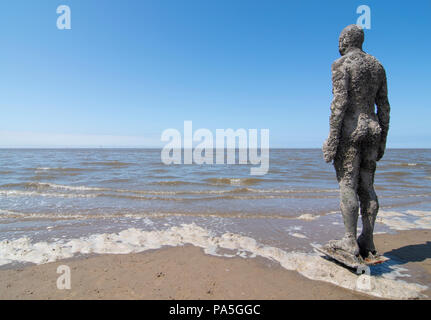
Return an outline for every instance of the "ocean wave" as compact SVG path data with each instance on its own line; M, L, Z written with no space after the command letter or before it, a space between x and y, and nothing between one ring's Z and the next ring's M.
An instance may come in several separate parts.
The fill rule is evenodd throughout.
M96 194L79 194L73 193L75 194L57 193L48 193L32 191L12 190L0 190L0 195L2 195L8 197L36 197L46 197L67 198L93 198L99 196Z
M304 214L303 214L297 217L296 218L296 219L308 221L312 221L318 218L319 218L319 216L310 214L308 213Z
M258 194L262 193L267 194L267 193L274 194L293 194L328 193L339 192L335 189L313 189L302 190L286 189L258 189L246 187L238 187L238 188L223 190L190 190L168 191L142 190L115 189L109 189L110 191L120 193L144 194L163 195L194 195L217 194L221 195L228 194L248 194L246 193Z
M35 168L28 168L29 170L40 171L46 171L63 172L79 172L88 171L88 169L82 168L76 168L58 167L39 167Z
M380 210L375 222L383 224L394 230L403 230L426 229L431 229L431 220L430 216L431 212L427 211L408 210L405 212Z
M246 188L247 190L251 192L262 193L335 193L340 191L337 189L262 189Z
M215 197L202 197L189 200L199 201L222 200L258 200L279 199L322 199L335 198L338 196L320 196L316 195L310 196L312 195L304 196L297 195L281 194L276 195L223 195Z
M228 195L216 193L212 196L189 198L191 197L167 197L167 194L163 194L163 196L152 195L148 194L149 195L113 194L107 194L103 193L96 196L99 197L109 197L121 199L140 200L150 200L167 201L190 202L203 201L226 200L245 200L284 199L288 197L285 195L242 195L244 196L236 195ZM177 193L175 194L171 194L176 196L180 194ZM211 193L206 193L207 195L211 195ZM201 195L203 193L198 193ZM320 198L319 196L315 198Z
M286 199L291 198L298 199L327 199L329 196L300 196L296 195L294 196L285 194L283 195L239 195L221 194L218 192L211 193L188 193L183 195L192 195L196 194L203 195L212 195L214 196L198 197L178 197L179 193L171 194L176 197L167 197L168 194L165 193L157 195L157 194L138 195L126 194L108 194L104 193L100 194L97 194L97 197L108 197L121 199L140 200L151 201L149 200L167 201L190 202L212 201L227 200L257 200L280 199ZM334 199L337 196L333 196Z
M386 165L390 168L391 167L395 168L400 167L412 167L424 165L419 163L413 162L403 162L399 163L394 163Z
M50 188L67 190L78 191L109 191L112 189L106 188L96 187L82 186L78 186L62 185L50 183L40 183L40 185L44 185Z
M108 191L112 189L106 188L95 187L81 186L77 186L63 185L51 183L43 182L25 182L23 183L17 183L5 184L0 186L2 188L7 188L22 187L26 189L32 189L30 188L41 189L50 189L48 188L55 189L71 190L76 191Z
M380 175L387 176L398 176L396 177L402 176L406 176L411 174L410 172L406 171L383 171L385 172L381 172Z
M47 177L48 180L51 176L56 178L66 176L74 177L72 176L78 176L85 173L96 171L99 169L95 168L81 168L69 167L71 168L65 167L28 167L30 168L26 168L26 170L31 171L33 171L36 176L43 177Z
M4 210L0 209L0 218L4 219L7 218L11 218L25 220L42 220L46 219L53 220L58 220L79 219L85 219L91 216L90 215L80 214L70 214L48 213L36 213L20 212L9 210ZM106 215L95 215L93 216L103 218L109 217Z
M88 166L86 165L93 166L97 166L116 167L127 167L132 165L136 165L135 163L131 163L118 161L95 161L91 162L82 162L81 165Z
M28 178L30 180L40 181L43 180L52 180L57 178L57 176L49 174L40 174L40 173L38 174Z
M421 197L427 197L431 196L431 193L417 193L415 194L411 194L393 195L386 195L385 198L398 199L408 198Z
M9 189L7 190L0 190L0 196L13 197L37 197L70 198L89 198L104 197L121 199L140 200L146 200L175 201L186 201L193 200L189 198L173 197L165 197L168 195L177 195L174 193L163 192L157 193L158 192L146 193L141 195L137 194L105 193L107 192L95 193L67 193L47 192L35 191L19 190ZM211 199L211 198L204 199L198 198L194 200L206 200ZM75 190L83 190L81 189L72 189Z
M102 183L125 183L133 181L131 180L133 179L125 178L115 178L113 179L107 179L102 181Z
M159 181L153 182L150 184L159 185L167 185L171 186L186 185L199 185L200 183L188 181L174 180L170 180L166 181Z
M159 192L155 191L151 192L142 192L142 194L135 193L135 194L108 193L104 192L100 193L66 193L44 192L33 191L13 190L0 190L0 196L13 197L43 197L66 198L92 198L101 197L136 200L143 200L148 201L152 200L165 201L178 201L180 202L222 200L249 200L282 199L294 198L295 199L321 199L334 198L337 196L326 196L310 195L306 196L283 194L273 195L269 194L265 195L230 195L222 191L214 191L202 192L198 191L192 192L169 192L163 191ZM215 195L210 197L177 197L182 195ZM167 197L170 195L175 197Z
M205 181L211 184L218 185L236 185L234 186L243 185L254 185L264 181L264 179L254 178L209 178L204 180Z
M27 196L41 196L66 197L70 198L77 197L111 197L137 199L158 200L173 200L178 201L191 199L187 198L160 198L142 197L146 195L166 196L173 195L177 196L186 195L222 195L217 199L260 199L281 198L290 196L297 197L313 198L312 194L333 193L339 191L335 189L259 189L248 187L240 187L232 189L220 190L147 190L115 189L116 188L65 185L46 182L25 182L21 183L13 183L0 185L0 194L6 195ZM46 193L50 190L64 190L73 191L73 193L66 194L62 193ZM214 198L193 198L193 200L201 200L216 199ZM9 189L11 188L23 188L24 190ZM314 196L315 197L328 197L326 196ZM243 196L235 196L239 194L243 194Z
M165 173L169 171L166 169L152 169L154 170L150 170L154 173Z
M93 213L91 212L83 214L75 213L62 213L54 212L56 213L38 212L20 212L9 210L4 210L0 209L0 219L9 219L11 218L21 220L50 220L54 221L61 220L77 220L102 219L129 218L133 219L156 218L179 217L213 218L230 218L253 219L282 219L291 220L299 218L280 214L271 214L265 215L253 213L246 213L242 212L240 213L220 212L216 213L176 212L152 212L130 213L117 212L115 213ZM317 218L320 216L314 216Z

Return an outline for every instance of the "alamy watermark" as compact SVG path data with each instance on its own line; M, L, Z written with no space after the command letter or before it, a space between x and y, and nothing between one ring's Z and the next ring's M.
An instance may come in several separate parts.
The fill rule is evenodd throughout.
M58 16L56 25L59 30L70 30L71 28L71 10L69 6L65 5L62 5L58 6L56 11L59 16Z
M258 129L239 129L235 130L231 129L216 129L215 142L213 133L210 130L202 128L193 132L192 121L184 121L184 140L180 131L172 128L164 130L161 136L161 141L168 142L163 148L161 154L161 160L165 165L178 164L211 164L248 164L257 165L259 166L250 168L250 175L264 175L268 172L269 166L269 129L260 129L260 148L258 144ZM199 143L195 147L194 143Z
M71 271L69 266L65 265L61 265L57 267L57 274L61 274L57 279L57 289L62 290L70 290L71 288Z
M357 20L356 24L363 29L371 29L371 10L369 6L367 5L360 5L359 7L358 5L356 12L357 14L361 14L357 19Z
M361 291L369 291L373 290L374 286L373 285L373 280L371 276L371 271L369 266L361 266L357 268L356 273L359 274L359 275L356 281L356 289L360 290Z

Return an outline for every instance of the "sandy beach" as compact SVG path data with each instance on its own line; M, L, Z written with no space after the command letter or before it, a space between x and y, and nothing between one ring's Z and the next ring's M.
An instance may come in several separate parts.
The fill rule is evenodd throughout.
M375 297L359 292L343 288L327 282L311 280L294 271L287 270L278 263L261 257L244 259L239 257L231 258L211 256L204 253L202 249L191 245L176 247L167 247L135 254L99 255L62 260L47 264L26 266L20 269L0 270L0 299L338 299L374 299ZM381 234L376 236L376 243L380 251L402 263L414 276L405 279L405 281L418 283L429 287L431 283L431 244L429 240L431 231L425 230L400 231L395 234ZM68 265L71 270L71 290L58 290L56 286L57 279L60 275L56 273L58 265ZM431 289L421 292L431 298Z
M133 1L43 1L3 1L2 82L0 141L0 300L10 305L21 300L145 300L147 305L176 305L169 316L211 315L255 318L260 312L244 310L256 300L271 300L258 303L272 305L283 299L281 313L274 309L260 314L264 317L291 314L285 300L293 300L294 308L314 312L318 308L298 308L299 300L385 300L431 300L431 136L428 88L431 66L428 62L431 1L421 0L412 5L380 1L359 2L283 1ZM179 301L192 306L194 300L211 300L210 304L230 305L226 300L248 300L228 312L192 307L182 309ZM44 307L43 314L61 315L71 308L58 313ZM141 305L138 314L146 317L147 311ZM367 309L375 317L377 307ZM319 313L335 310L321 307ZM123 316L126 308L116 308Z

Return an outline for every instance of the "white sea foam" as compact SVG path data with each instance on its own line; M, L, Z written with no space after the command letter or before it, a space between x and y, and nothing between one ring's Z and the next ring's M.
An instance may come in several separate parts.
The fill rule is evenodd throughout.
M14 196L18 197L23 196L31 197L35 196L48 197L71 198L93 198L99 196L96 194L75 194L53 193L46 193L33 191L11 190L0 190L0 195L1 195L9 197Z
M34 188L38 190L45 189L65 190L78 192L93 191L101 191L124 194L125 193L151 195L190 195L194 194L198 195L203 194L220 194L253 193L264 194L271 193L275 194L308 193L324 193L333 192L333 189L315 189L301 190L279 189L259 189L246 187L224 190L182 190L178 191L158 190L142 190L120 189L101 187L95 187L80 185L67 185L44 182L30 182L28 183L8 184L0 186L1 187L23 186L27 188ZM37 195L41 196L52 195L52 193L45 193L38 191L26 191L6 189L1 190L2 194L28 196ZM231 185L236 186L241 186L245 183L242 181L253 180L251 179L236 179L232 178L228 179ZM77 192L72 195L68 197L76 197ZM239 197L243 197L248 200L248 196L237 196ZM265 196L265 198L273 197L275 196ZM63 197L62 193L57 196Z
M423 211L412 210L408 210L404 213L395 211L386 211L380 210L377 217L376 222L384 224L395 230L400 230L427 229L431 229L431 212Z
M291 233L288 234L290 235L297 238L305 239L308 237L303 234L295 232L291 232Z
M300 233L296 231L301 231L303 228L303 226L293 226L286 228L286 230L290 236L298 238L305 239L307 238L307 236L301 233Z
M214 236L207 230L194 224L184 224L164 230L154 231L146 231L133 228L122 231L117 234L97 234L82 238L50 243L46 242L32 243L29 238L22 238L11 241L5 240L0 242L0 265L15 262L30 262L39 264L51 262L61 259L72 257L77 254L86 254L90 253L103 254L123 254L140 252L151 249L157 249L163 246L180 246L186 244L191 244L203 248L206 254L226 256L238 256L245 257L248 252L250 257L259 256L279 262L281 266L288 270L295 270L309 279L324 281L349 289L361 291L357 285L358 276L344 268L322 258L317 255L297 252L287 252L275 247L265 246L257 243L255 239L237 234L226 233L221 236ZM427 288L421 285L400 280L395 280L402 270L391 267L395 272L388 277L378 276L371 276L372 290L364 292L374 296L398 299L425 297L421 292ZM236 252L236 254L218 254L219 249L227 249Z
M13 211L8 210L0 209L0 216L3 215L10 217L9 216L9 215L13 215L16 213Z
M308 214L303 214L295 218L297 219L309 221L315 220L316 219L320 217L315 215L310 214L306 213Z
M431 212L427 211L413 210L407 210L406 212L407 214L419 217L431 217Z
M410 275L405 272L408 272L408 269L405 268L398 265L394 265L392 266L391 267L391 271L382 274L383 277L388 279L395 280L398 278L403 277L407 277L405 278L411 277Z
M75 186L65 185L50 183L37 183L41 186L45 186L56 189L60 189L76 191L110 191L110 189L106 188L93 187L83 186Z

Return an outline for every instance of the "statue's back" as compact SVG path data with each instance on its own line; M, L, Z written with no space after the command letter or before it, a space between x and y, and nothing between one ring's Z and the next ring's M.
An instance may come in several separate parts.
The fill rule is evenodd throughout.
M348 85L348 97L349 101L344 118L342 129L342 135L352 141L361 141L367 139L377 139L381 132L381 130L376 112L375 103L377 95L384 81L385 72L379 61L374 57L360 50L357 50L342 57L340 66L347 73Z
M374 113L375 109L374 107L377 93L383 83L384 69L378 60L374 57L362 51L357 51L346 57L347 69L349 73L350 82L349 87L349 96L351 99L353 106L359 109L358 111L369 114Z

